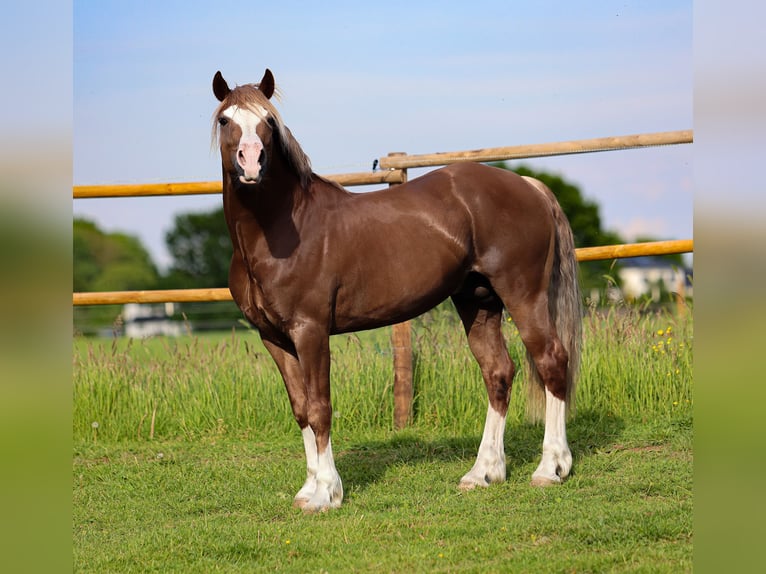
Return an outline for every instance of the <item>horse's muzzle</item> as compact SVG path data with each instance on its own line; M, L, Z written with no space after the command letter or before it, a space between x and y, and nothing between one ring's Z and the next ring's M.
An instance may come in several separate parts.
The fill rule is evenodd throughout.
M236 164L239 174L239 178L242 183L250 184L259 182L262 174L266 156L263 144L259 138L256 136L252 138L242 138L239 144L236 154Z
M238 178L241 183L251 185L260 183L266 168L266 155L265 151L261 151L257 161L249 164L247 169L244 168L239 161L235 161L234 164Z

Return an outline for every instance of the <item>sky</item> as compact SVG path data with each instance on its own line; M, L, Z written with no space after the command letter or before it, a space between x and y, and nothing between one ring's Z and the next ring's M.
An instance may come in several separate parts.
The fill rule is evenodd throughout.
M92 0L73 2L73 183L79 185L220 180L220 155L210 144L211 115L217 103L210 84L218 69L231 85L260 81L265 67L272 69L282 96L278 105L283 118L312 161L314 171L322 175L370 170L374 160L391 152L426 153L561 141L693 128L692 1L509 2L505 1L443 2L262 2L232 0L226 3L189 1L138 2ZM685 239L693 237L692 145L525 160L531 168L559 173L599 205L603 226L630 241L639 236ZM211 210L221 205L220 195L147 198L73 200L73 215L91 219L107 232L119 231L137 235L163 270L172 262L163 241L176 214ZM411 169L410 179L424 172Z

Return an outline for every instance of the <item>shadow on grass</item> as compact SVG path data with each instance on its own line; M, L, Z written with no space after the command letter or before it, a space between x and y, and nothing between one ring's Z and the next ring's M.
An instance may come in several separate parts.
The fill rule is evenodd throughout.
M402 465L415 465L434 461L447 462L464 461L466 473L475 460L481 436L446 436L434 439L434 430L420 432L416 427L403 430L386 440L359 441L352 443L336 456L336 464L345 483L361 490L379 481L391 467ZM592 411L579 411L567 426L568 441L574 457L574 465L572 473L576 473L578 460L609 445L620 435L625 425L622 419L610 413L600 413ZM541 455L544 430L543 425L521 424L507 427L505 435L505 450L509 474L514 467L538 462Z

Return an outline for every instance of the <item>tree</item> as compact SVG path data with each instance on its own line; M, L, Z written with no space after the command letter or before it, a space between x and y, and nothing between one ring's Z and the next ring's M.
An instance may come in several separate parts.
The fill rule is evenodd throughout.
M163 285L169 288L219 288L228 286L228 273L233 251L222 207L206 213L188 213L180 214L175 217L173 228L166 234L166 244L173 257L173 263L167 276L163 278ZM238 323L242 316L241 312L234 302L208 302L210 303L182 304L181 308L185 318L192 324L195 330L230 328Z
M150 289L155 287L159 278L157 269L148 252L137 237L122 233L105 233L94 223L85 219L75 218L73 224L73 287L75 291L96 291Z
M188 213L176 215L173 229L166 234L166 244L174 259L166 282L176 288L190 288L223 287L228 285L228 272L233 251L222 207L208 213Z
M148 252L137 237L122 233L105 233L94 222L76 217L73 222L73 291L103 291L149 289L156 288L159 277L157 269ZM81 332L90 332L97 329L111 326L121 311L121 306L109 305L108 306L76 307L73 312L75 329Z
M83 220L75 219L73 227L73 290L77 292L90 290L90 286L94 283L100 272L96 252L101 233L93 223Z

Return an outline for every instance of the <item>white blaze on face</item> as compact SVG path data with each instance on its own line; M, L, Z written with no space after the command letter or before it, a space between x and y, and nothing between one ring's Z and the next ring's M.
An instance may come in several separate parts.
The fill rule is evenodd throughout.
M264 146L256 131L258 126L267 115L267 111L259 106L255 111L237 106L232 106L223 111L223 115L240 127L242 133L236 154L236 162L242 170L240 181L244 183L255 183L259 180L261 167L260 158Z

